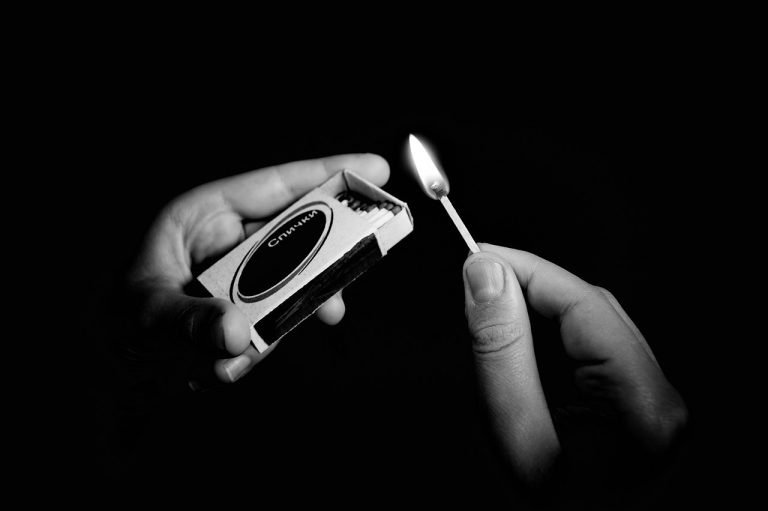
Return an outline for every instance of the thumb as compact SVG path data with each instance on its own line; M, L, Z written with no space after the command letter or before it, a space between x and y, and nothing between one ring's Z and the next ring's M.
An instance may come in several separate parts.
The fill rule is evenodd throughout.
M559 444L546 403L536 364L529 319L521 288L510 265L496 254L482 252L470 256L464 264L465 309L469 330L473 339L473 350L480 388L487 404L491 425L503 448L504 454L520 478L533 483L540 481L554 462L559 450Z

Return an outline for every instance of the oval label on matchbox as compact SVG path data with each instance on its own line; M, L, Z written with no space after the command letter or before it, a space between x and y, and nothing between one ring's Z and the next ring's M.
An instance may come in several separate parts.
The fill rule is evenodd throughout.
M231 285L230 296L233 302L241 301L247 303L251 303L264 299L279 290L292 278L299 273L310 263L324 243L332 225L333 211L327 204L318 201L306 204L288 214L287 219L276 226L253 247L249 251L238 267Z

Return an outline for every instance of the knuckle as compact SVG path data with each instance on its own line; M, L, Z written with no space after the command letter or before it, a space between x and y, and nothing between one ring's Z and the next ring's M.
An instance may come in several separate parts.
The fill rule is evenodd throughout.
M667 386L666 388L639 399L640 403L636 403L640 417L636 425L638 435L649 450L657 452L662 452L668 449L678 439L688 423L688 409L682 398L673 387Z
M597 310L603 309L606 305L613 310L612 300L615 300L607 290L598 286L588 284L561 310L561 316L570 315L574 317L583 318L594 315Z
M520 320L510 320L512 321L492 322L480 322L472 325L471 332L475 340L474 347L474 351L478 353L495 353L505 350L525 337L526 329Z
M207 347L213 340L213 328L218 318L222 317L223 311L212 302L194 300L182 307L179 311L176 317L176 331L179 338L199 347Z
M654 437L661 445L667 446L674 441L685 427L688 421L688 411L684 402L675 391L673 394L668 396L656 403L654 417L651 430Z
M195 304L187 304L177 312L175 324L178 326L178 334L188 340L194 341L197 333L200 327L200 308Z
M615 297L610 291L603 287L599 286L593 286L593 288L597 294L601 295L609 301L613 302L617 302L616 298Z

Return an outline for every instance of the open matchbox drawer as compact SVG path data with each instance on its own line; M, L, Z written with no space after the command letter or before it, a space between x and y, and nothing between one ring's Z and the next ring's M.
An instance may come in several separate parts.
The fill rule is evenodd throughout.
M358 277L385 255L395 245L413 230L413 219L407 204L351 172L343 169L301 198L201 274L197 279L213 296L230 300L240 308L251 322L251 341L260 353L266 350L315 311L329 298ZM350 201L341 199L343 191L361 200ZM366 208L380 213L373 215Z

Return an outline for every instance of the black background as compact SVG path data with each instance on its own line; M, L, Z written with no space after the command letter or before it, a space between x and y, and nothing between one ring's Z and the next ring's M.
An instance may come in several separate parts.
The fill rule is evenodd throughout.
M647 338L670 381L679 389L691 409L691 432L675 462L635 489L608 491L594 499L598 508L621 509L687 505L709 495L701 487L702 477L723 471L704 432L712 417L713 387L705 361L713 333L701 325L701 259L709 241L700 235L708 220L700 201L706 193L713 153L713 107L704 105L694 83L672 58L644 66L645 73L610 58L600 63L504 70L486 75L484 63L465 69L438 63L417 73L306 71L298 76L266 71L245 77L183 71L165 62L130 67L138 74L110 66L75 97L83 99L84 125L66 151L83 170L67 177L67 185L79 193L70 210L72 225L88 226L68 233L67 243L75 247L77 314L72 337L77 361L61 388L68 411L62 420L73 432L66 442L70 492L108 488L115 496L153 495L158 490L173 496L219 495L244 501L365 506L382 503L444 506L453 503L530 505L494 457L476 391L463 309L462 264L468 250L441 206L424 195L411 178L405 151L408 133L418 133L431 143L451 181L451 199L475 239L532 251L613 292ZM344 293L348 313L340 325L328 328L312 318L290 334L272 355L239 384L194 394L186 388L185 364L173 358L141 366L120 360L118 348L127 336L120 297L120 282L148 226L163 204L189 188L214 179L274 164L347 152L374 152L388 159L392 171L387 190L411 206L416 230ZM554 327L534 317L533 326L542 377L554 405L567 378ZM591 498L579 495L572 505L590 508Z

